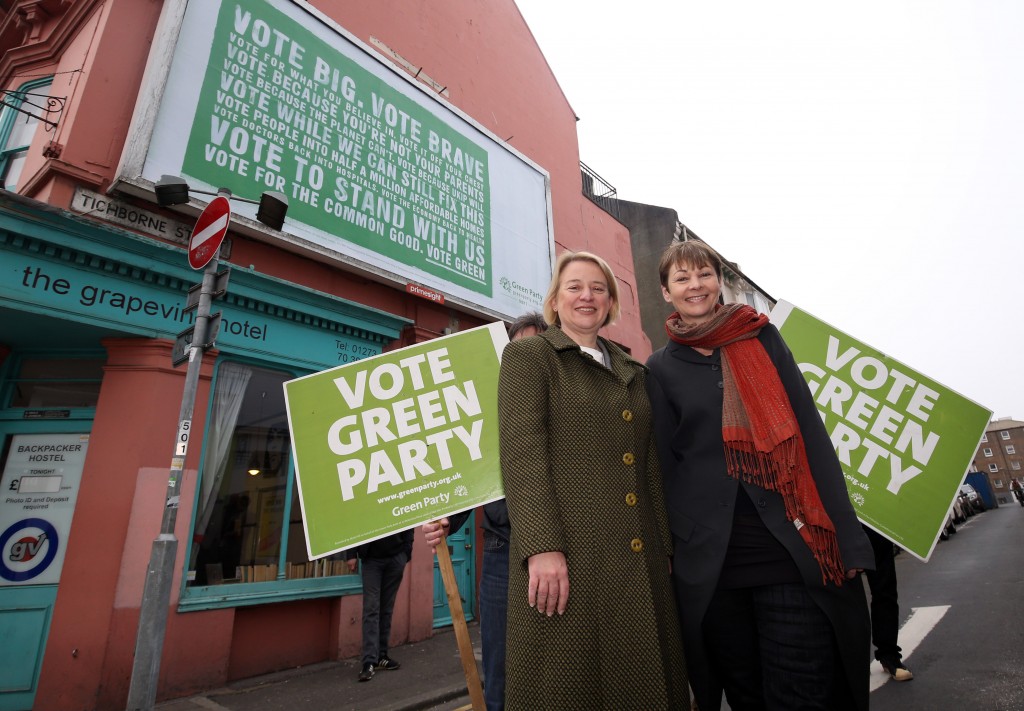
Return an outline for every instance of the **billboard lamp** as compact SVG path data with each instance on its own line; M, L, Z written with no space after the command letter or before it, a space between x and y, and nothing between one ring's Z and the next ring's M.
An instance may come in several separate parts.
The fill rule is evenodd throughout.
M275 191L264 191L258 201L233 195L226 188L215 192L191 189L185 180L178 176L164 175L154 185L154 190L158 204L167 207L188 203L190 193L209 195L226 195L230 199L258 205L256 220L276 231L282 230L288 206L288 199L283 193Z

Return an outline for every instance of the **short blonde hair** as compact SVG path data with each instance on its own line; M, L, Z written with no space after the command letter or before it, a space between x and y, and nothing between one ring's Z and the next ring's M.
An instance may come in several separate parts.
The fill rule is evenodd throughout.
M604 259L592 253L584 251L565 251L558 258L555 264L551 282L543 304L545 321L553 325L559 325L558 313L554 310L554 305L559 289L561 276L568 264L578 261L586 261L595 264L603 273L608 285L610 301L610 309L602 327L615 322L620 315L619 292L616 278L610 267Z

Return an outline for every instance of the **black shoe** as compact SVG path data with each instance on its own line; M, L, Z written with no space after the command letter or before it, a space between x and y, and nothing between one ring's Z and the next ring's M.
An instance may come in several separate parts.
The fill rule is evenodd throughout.
M396 670L401 667L400 663L392 659L386 655L380 657L376 666L378 669L391 670Z
M364 663L360 672L358 676L358 681L363 682L368 681L372 679L375 673L374 665L370 663Z
M878 660L885 672L889 674L892 679L898 682L913 680L913 673L899 660L885 659L887 660Z

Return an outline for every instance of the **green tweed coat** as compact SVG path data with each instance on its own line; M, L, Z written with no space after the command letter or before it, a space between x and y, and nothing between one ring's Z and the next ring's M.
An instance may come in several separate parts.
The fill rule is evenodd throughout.
M645 389L646 368L613 344L601 339L612 360L610 369L593 360L556 326L543 334L510 343L503 352L499 386L500 458L511 524L507 654L506 703L508 711L573 710L655 711L690 708L678 619L669 576L670 539L651 427L651 412ZM544 551L562 551L567 559L570 590L565 614L546 617L527 605L528 557Z

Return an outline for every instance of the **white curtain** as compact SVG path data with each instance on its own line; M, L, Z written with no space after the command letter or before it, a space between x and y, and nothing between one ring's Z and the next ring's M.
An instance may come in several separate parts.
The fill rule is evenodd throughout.
M213 406L206 433L207 451L201 474L199 512L194 531L201 536L206 536L206 530L213 513L223 478L229 466L229 450L246 389L253 372L249 367L231 362L222 364L218 370ZM193 566L198 552L198 546L193 546L192 553Z

